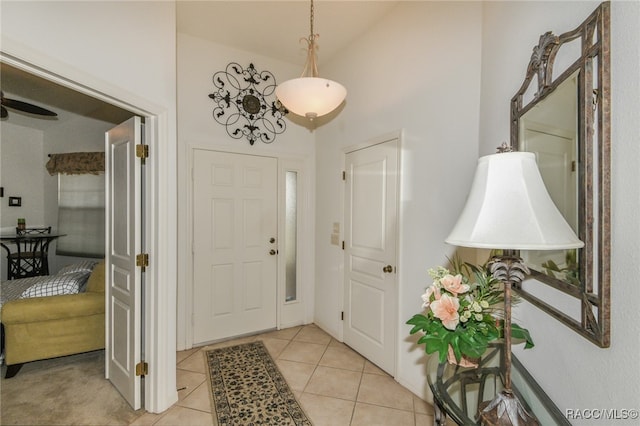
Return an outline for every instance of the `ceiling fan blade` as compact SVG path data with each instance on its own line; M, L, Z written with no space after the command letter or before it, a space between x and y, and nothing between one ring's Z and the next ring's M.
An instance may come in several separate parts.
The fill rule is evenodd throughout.
M7 111L4 107L0 107L0 118L6 118L8 116L8 112Z
M25 102L6 98L2 98L2 106L33 114L39 115L50 116L54 117L58 115L56 113L41 107Z

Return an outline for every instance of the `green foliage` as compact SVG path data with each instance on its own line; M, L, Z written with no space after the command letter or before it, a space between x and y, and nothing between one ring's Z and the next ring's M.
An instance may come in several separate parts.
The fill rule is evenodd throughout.
M564 281L574 285L579 285L579 266L577 262L577 250L567 250L565 256L565 267L558 266L553 260L550 259L540 265L544 268L546 274L554 278L558 278L556 274L561 274Z

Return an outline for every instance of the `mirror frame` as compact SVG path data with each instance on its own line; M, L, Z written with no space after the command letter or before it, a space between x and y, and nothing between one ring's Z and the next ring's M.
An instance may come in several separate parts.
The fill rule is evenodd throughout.
M558 36L549 31L540 36L538 45L534 47L523 84L511 100L511 144L514 150L519 150L520 120L524 114L550 95L564 81L578 71L578 127L577 131L578 171L578 236L586 245L578 251L580 285L575 285L532 269L530 277L580 301L581 321L577 320L530 293L520 285L515 289L523 298L554 317L600 347L610 347L610 147L611 140L610 109L610 3L606 2L601 4L578 28ZM564 44L578 39L581 46L581 56L553 79L553 68L557 53ZM523 105L525 95L533 82L537 82L537 90L528 104Z

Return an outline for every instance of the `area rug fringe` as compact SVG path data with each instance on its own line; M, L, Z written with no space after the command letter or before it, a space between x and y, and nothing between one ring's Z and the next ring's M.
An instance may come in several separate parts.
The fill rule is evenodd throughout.
M311 422L305 413L261 340L255 342L204 351L208 375L214 425L221 426L262 425L277 425L312 426Z

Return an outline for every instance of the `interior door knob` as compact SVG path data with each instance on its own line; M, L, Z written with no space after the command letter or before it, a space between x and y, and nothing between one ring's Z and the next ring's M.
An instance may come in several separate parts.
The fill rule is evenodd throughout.
M270 256L271 254L272 256L277 254L278 252L277 250L271 249L269 252Z
M387 265L383 267L383 272L386 273L392 273L393 271L393 267L391 265Z
M269 240L269 242L273 244L276 241L274 237L271 237Z

